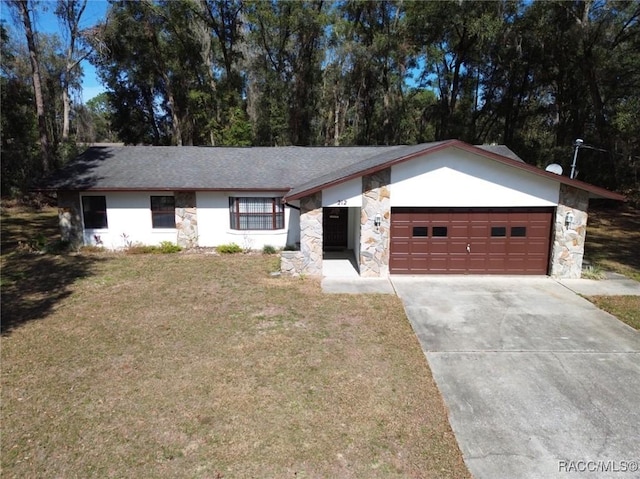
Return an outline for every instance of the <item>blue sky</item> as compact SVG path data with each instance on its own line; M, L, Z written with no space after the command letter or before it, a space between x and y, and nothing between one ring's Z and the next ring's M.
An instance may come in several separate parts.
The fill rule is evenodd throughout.
M35 31L46 33L61 33L61 28L58 20L54 13L56 2L55 0L45 0L36 3L37 9L33 18ZM84 74L82 85L83 89L82 96L83 103L89 100L105 90L97 77L95 68L86 60L81 63ZM80 28L86 28L92 26L104 19L109 5L106 0L89 0L80 22ZM2 2L2 19L13 25L14 22L8 10L7 5ZM23 35L23 29L15 29Z

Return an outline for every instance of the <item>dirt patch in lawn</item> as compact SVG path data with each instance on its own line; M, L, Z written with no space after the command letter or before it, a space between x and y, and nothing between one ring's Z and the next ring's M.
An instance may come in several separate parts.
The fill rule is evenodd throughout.
M269 276L279 266L275 256L151 255L100 255L60 256L55 263L28 266L39 258L10 252L2 264L26 273L9 277L7 284L15 293L52 275L52 285L25 294L45 302L59 280L64 294L28 314L16 303L5 305L3 288L3 314L30 319L16 322L2 340L2 426L1 449L2 477L200 477L205 478L286 477L376 477L469 478L447 418L446 409L398 298L386 295L323 295L316 280ZM62 278L55 277L56 269L75 259L89 262L76 274L69 270Z

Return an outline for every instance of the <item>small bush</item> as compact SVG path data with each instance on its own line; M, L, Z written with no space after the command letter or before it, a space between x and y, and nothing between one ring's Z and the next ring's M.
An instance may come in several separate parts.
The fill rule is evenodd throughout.
M220 245L216 247L216 251L221 254L233 254L240 253L243 251L241 247L235 243L230 243L228 244Z
M60 254L68 252L70 249L70 244L68 241L64 241L60 239L49 241L47 239L43 234L39 234L25 242L21 241L18 242L18 249L22 251L30 253L51 254Z
M47 243L44 249L46 253L53 254L61 254L69 252L71 248L71 245L69 241L65 241L60 239Z
M164 241L157 245L151 245L133 244L125 249L126 254L168 254L180 252L182 249L181 247L169 241Z
M44 235L40 233L35 238L31 238L28 242L28 245L31 250L35 252L40 252L44 251L47 245L47 239Z
M132 255L141 254L148 254L155 253L157 249L156 246L137 244L133 244L124 250L126 254L134 254Z
M270 245L264 245L263 250L262 248L262 253L267 255L271 255L276 253L277 251L278 250L274 247Z
M179 252L183 249L181 247L169 241L162 241L159 247L158 248L160 253L166 254L170 254Z
M597 265L587 265L582 271L581 277L584 279L601 280L606 278L605 272Z

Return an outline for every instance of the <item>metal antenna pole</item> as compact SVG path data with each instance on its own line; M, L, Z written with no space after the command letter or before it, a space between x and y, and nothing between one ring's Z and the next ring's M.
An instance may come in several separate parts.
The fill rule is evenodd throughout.
M573 179L575 178L576 174L577 158L579 149L583 143L583 139L576 139L574 144L575 146L573 161L571 167L570 178Z

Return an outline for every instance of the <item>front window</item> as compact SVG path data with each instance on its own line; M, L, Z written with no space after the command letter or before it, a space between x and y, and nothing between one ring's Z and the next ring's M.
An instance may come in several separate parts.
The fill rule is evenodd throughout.
M106 196L82 196L82 204L84 227L87 229L108 229L106 203Z
M284 206L280 198L258 197L229 197L230 221L230 225L231 229L240 230L275 230L284 228Z
M175 200L173 196L151 196L152 227L154 228L175 228Z

